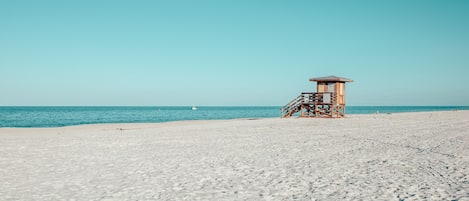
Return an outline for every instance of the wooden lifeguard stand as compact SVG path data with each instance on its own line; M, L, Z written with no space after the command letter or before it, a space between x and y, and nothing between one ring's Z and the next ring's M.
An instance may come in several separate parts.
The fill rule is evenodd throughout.
M353 82L353 80L334 76L328 76L326 77L311 78L310 81L317 82L317 92L303 92L296 98L286 105L281 110L281 118L287 118L293 116L295 113L300 112L300 117L337 118L345 117L345 82Z

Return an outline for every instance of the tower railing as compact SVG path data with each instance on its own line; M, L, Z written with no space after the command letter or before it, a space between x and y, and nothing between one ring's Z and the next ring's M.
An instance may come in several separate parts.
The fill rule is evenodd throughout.
M332 108L332 106L337 105L337 94L330 92L303 92L287 104L281 108L281 117L284 118L290 117L299 112L303 110L308 110L308 113L317 115L317 112L311 110L317 110L317 108Z

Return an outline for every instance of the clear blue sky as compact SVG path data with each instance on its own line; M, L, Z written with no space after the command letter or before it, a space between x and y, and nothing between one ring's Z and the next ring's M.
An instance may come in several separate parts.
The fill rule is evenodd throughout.
M347 105L469 105L469 1L394 0L338 1L262 1L258 0L208 1L204 0L132 1L105 0L95 1L0 0L0 105L231 105L284 105L303 91L315 91L315 84L308 81L310 77L333 75L346 77L356 81L347 85Z

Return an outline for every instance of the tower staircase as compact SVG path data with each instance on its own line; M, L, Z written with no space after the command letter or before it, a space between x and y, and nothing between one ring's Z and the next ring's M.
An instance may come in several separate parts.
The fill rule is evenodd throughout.
M288 103L288 104L281 108L281 117L283 118L287 118L293 116L293 115L301 110L301 107L304 101L305 96L304 94L306 93L302 93L297 97Z
M322 93L306 92L302 93L287 104L281 108L281 118L287 118L291 117L300 111L299 117L314 117L337 118L344 117L345 111L345 105L337 104L337 94L335 93L326 92Z

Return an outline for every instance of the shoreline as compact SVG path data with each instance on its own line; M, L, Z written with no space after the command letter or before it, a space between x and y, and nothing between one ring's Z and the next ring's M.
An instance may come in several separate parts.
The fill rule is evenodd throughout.
M0 107L0 127L19 128L37 128L60 127L77 125L96 124L133 123L157 123L178 121L199 120L215 120L226 119L275 118L280 117L280 109L276 107L201 107L201 109L195 112L191 110L180 107L165 107L166 109L160 109L156 107L52 107ZM346 115L365 114L374 114L378 111L383 114L388 113L417 112L447 111L462 110L469 110L469 107L461 106L376 106L351 106L347 108Z
M37 129L58 128L62 128L82 126L98 126L103 125L103 126L107 125L111 126L128 125L150 125L154 124L156 125L161 124L174 123L178 123L178 122L182 123L203 122L231 121L246 120L252 121L266 119L303 119L295 116L290 118L272 117L245 117L241 118L223 119L212 119L190 120L176 120L172 121L154 122L137 122L131 123L133 122L125 123L95 123L83 124L69 125L61 126L39 127L0 127L0 132L2 128L3 129ZM439 111L415 111L407 112L385 113L381 113L375 114L377 113L359 114L346 114L345 120L350 117L358 116L381 115L389 115L406 114L419 113L417 114L431 113L450 112L469 111L469 110L443 110ZM320 118L303 118L306 119L322 119ZM328 118L330 119L337 119L339 118Z
M141 124L99 124L49 128L0 128L0 187L0 200L231 200L394 200L398 199L413 200L469 200L469 111L440 111L407 113L355 115L339 119L273 118L257 119L211 120Z

